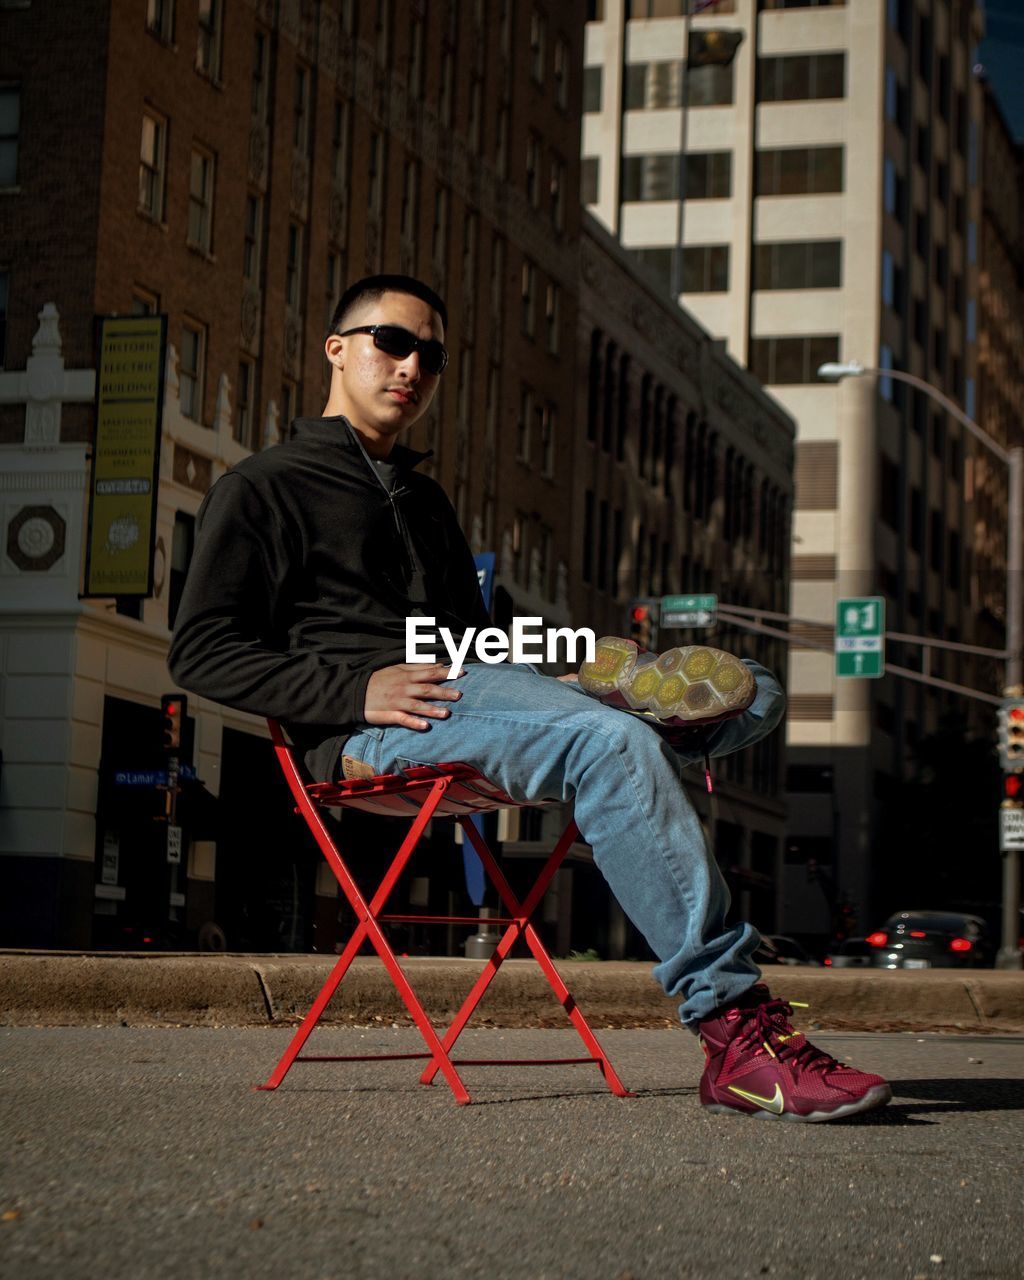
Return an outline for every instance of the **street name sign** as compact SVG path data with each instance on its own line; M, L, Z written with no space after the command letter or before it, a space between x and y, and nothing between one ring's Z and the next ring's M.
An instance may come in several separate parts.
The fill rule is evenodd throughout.
M1011 804L1000 807L1000 849L1003 852L1024 851L1024 806Z
M670 595L661 597L660 623L661 627L687 627L708 628L714 626L717 620L717 594L702 594L700 595Z
M837 601L835 635L835 673L837 677L857 677L878 678L884 674L884 641L885 601L883 597L842 598Z

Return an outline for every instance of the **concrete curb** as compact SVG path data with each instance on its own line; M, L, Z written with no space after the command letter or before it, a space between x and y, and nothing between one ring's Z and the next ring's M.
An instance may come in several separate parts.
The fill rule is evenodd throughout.
M293 1025L305 1015L331 968L332 957L297 955L104 954L0 951L0 1026L229 1026ZM796 1011L795 1024L814 1029L1024 1032L1024 974L978 970L880 971L773 966L765 970L766 981L779 996L810 1006ZM666 998L653 980L647 962L560 962L558 966L579 1004L596 1027L662 1027L676 1024L675 1002ZM503 965L471 1025L510 1027L565 1026L566 1019L533 961L512 959ZM373 957L358 958L328 1009L324 1021L338 1026L410 1022L381 964ZM441 1024L455 1011L483 963L455 958L415 957L401 961L429 1016Z

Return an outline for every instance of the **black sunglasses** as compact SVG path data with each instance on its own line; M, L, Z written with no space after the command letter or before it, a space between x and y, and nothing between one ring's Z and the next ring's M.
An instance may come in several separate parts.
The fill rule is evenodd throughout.
M372 336L374 344L378 349L397 359L406 359L414 350L419 352L421 365L427 374L440 375L448 363L448 353L441 341L434 339L421 339L402 327L394 325L383 324L352 328L336 335L342 337L358 334L368 334Z

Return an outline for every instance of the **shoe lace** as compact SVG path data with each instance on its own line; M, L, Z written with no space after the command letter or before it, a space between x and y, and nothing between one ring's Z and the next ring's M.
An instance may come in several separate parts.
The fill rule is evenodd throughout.
M839 1065L836 1059L810 1042L799 1032L795 1031L790 1022L795 1007L807 1008L806 1003L795 1001L790 1002L777 998L770 998L748 1009L741 1034L743 1042L751 1045L760 1044L773 1057L804 1070L827 1071Z

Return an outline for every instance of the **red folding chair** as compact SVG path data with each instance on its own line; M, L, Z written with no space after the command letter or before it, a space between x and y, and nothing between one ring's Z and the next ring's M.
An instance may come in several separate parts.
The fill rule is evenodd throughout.
M570 820L525 898L517 899L471 815L520 805L468 765L460 763L416 767L405 773L331 783L309 783L277 723L268 721L275 752L296 803L357 917L357 924L321 991L267 1082L258 1088L276 1090L295 1062L374 1061L397 1059L428 1059L419 1081L429 1085L440 1070L461 1105L471 1100L456 1066L591 1063L597 1065L610 1090L619 1097L630 1097L554 965L530 919L579 831ZM443 1037L438 1036L402 969L381 925L390 922L479 925L478 916L459 916L384 914L383 910L429 821L441 817L455 817L475 850L508 915L490 921L505 927L493 952ZM451 1052L479 1002L515 943L522 937L589 1052L587 1056L567 1058L494 1059L452 1059ZM301 1052L365 939L371 942L426 1043L426 1053L302 1056ZM360 891L324 821L321 810L340 807L381 814L412 816L411 826L369 901Z

